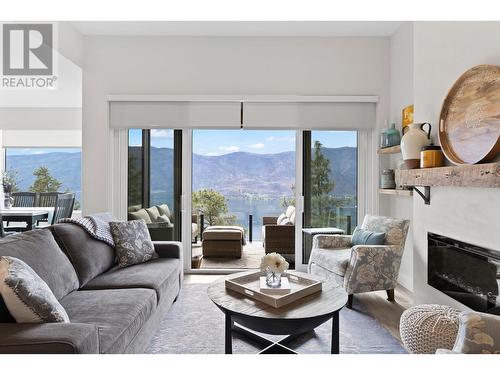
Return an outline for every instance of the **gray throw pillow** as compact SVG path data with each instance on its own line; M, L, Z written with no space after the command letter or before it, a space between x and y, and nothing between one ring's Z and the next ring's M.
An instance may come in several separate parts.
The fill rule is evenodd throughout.
M147 226L144 220L131 220L133 221L119 222L109 222L115 245L115 249L119 267L125 267L145 262L154 258L156 254Z
M17 323L69 323L69 318L65 310L56 298L46 283L36 274L34 270L21 260L10 256L4 256L0 258L0 294L7 308Z
M358 245L385 245L385 238L386 234L382 232L373 232L369 231L356 227L353 233L351 242L353 246Z

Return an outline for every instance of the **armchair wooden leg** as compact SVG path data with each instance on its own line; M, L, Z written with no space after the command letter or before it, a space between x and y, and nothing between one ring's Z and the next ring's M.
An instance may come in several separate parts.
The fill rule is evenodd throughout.
M349 294L351 295L348 295L348 299L347 304L346 303L347 308L352 309L353 301L353 294Z
M394 302L395 300L394 293L394 289L388 289L390 290L386 290L388 298L386 299L389 301Z

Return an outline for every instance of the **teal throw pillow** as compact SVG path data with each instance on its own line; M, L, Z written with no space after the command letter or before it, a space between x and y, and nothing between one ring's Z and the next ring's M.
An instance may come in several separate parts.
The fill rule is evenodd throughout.
M375 232L369 231L356 227L353 233L351 242L353 246L358 245L385 245L385 238L386 234L382 232Z

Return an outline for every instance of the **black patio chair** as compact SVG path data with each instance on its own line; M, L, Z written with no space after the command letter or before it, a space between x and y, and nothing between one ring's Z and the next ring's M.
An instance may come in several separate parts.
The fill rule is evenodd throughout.
M42 192L44 193L39 193L38 200L36 203L36 207L55 207L58 197L58 196L63 193L55 192Z
M16 192L11 194L12 198L13 196L14 201L12 206L15 207L35 207L37 193L31 192Z
M52 225L56 223L61 219L65 218L69 218L72 216L74 205L75 197L75 193L63 193L58 195L51 223Z

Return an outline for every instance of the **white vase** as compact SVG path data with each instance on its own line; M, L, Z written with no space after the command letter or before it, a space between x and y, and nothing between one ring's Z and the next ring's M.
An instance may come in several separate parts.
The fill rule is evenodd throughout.
M401 140L401 149L403 158L408 169L412 169L419 168L420 162L420 154L422 147L430 144L430 140L431 126L429 123L415 123L409 125L409 130L405 132ZM428 124L428 130L424 132L423 127Z

